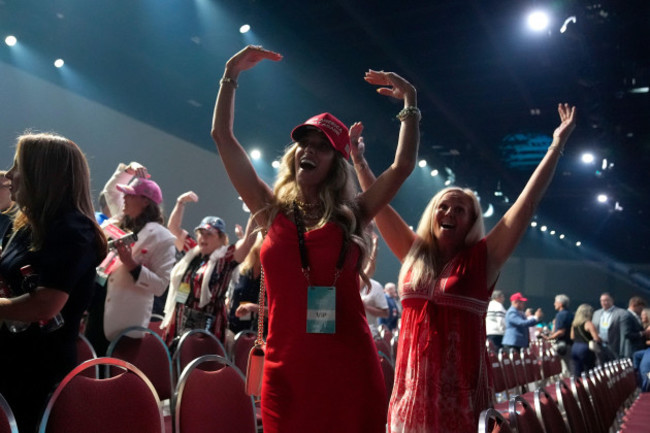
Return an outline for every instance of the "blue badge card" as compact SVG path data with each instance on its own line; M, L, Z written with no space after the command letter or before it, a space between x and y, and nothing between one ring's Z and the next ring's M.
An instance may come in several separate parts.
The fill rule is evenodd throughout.
M325 333L332 334L336 331L335 327L336 319L335 315L336 297L336 288L333 286L308 286L307 313L307 322L306 331L309 333Z

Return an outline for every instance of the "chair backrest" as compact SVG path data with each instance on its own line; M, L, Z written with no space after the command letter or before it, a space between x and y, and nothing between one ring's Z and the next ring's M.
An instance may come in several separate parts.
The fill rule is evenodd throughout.
M205 355L194 360L182 371L176 390L175 415L175 433L218 433L222 432L255 433L257 428L253 398L245 394L245 381L243 376L235 366L223 357L216 355ZM206 369L206 363L208 366L218 364L220 369L214 370Z
M148 326L149 329L153 331L162 338L164 333L164 330L160 328L160 324L161 324L164 318L162 315L156 314L152 314Z
M378 352L381 352L390 357L391 357L391 350L390 343L386 342L387 341L380 337L378 337L374 339L375 345Z
M577 400L570 387L571 379L564 379L566 380L561 380L556 383L556 401L561 412L563 412L570 427L571 433L588 433L589 431Z
M215 335L210 332L203 329L194 329L184 333L180 338L173 356L173 363L175 366L177 378L179 377L184 368L194 360L204 355L218 355L227 359L226 351L221 342L217 339ZM215 369L217 364L209 366L210 369ZM209 368L204 366L200 368Z
M508 388L503 372L502 367L496 352L489 351L488 356L491 373L492 373L494 390L496 394L504 392L506 393L506 398L508 398L508 393L507 395ZM496 402L496 395L495 400Z
M88 339L81 333L79 333L76 341L77 355L77 366L88 360L97 358L97 355L92 345ZM87 376L96 378L99 377L99 368L97 367L93 369L86 369L81 373Z
M522 390L527 385L528 381L526 376L525 367L521 355L520 350L511 350L509 354L513 367L517 384Z
M534 396L535 410L540 420L544 427L546 432L561 433L569 433L569 429L558 407L556 402L550 394L543 388L538 388L535 392Z
M172 395L172 366L170 353L166 345L159 335L147 328L137 326L128 328L119 334L111 343L107 351L108 356L120 359L128 362L134 365L142 371L152 382L161 400L171 399ZM133 332L142 335L142 338L132 338L126 335Z
M535 352L534 348L526 348L521 350L521 355L524 366L526 373L527 380L529 384L533 384L535 388L541 384L542 377L541 364Z
M59 384L50 398L41 420L39 433L80 432L107 433L123 432L128 433L164 433L163 415L160 401L152 384L142 371L130 363L114 358L97 358L85 362L73 369ZM81 373L85 370L100 365L110 366L120 369L121 373L106 379L98 379L85 376Z
M379 359L380 365L383 375L386 388L387 399L386 402L386 415L388 410L388 403L389 403L393 388L395 371L394 370L394 366L391 359L385 354L379 351Z
M511 433L512 431L509 421L497 410L490 408L482 411L479 417L479 422L478 433Z
M585 388L583 379L579 377L572 377L571 382L571 389L578 402L589 432L598 433L604 433L605 430L601 421L596 412L595 408L587 391Z
M517 380L516 375L512 361L510 358L508 351L501 348L498 353L499 360L501 364L503 373L508 390L517 389Z
M5 398L0 394L0 433L18 433L17 423L14 414Z
M393 337L391 339L390 345L392 353L392 357L394 361L397 359L398 349L399 340L399 336L397 333L393 333Z
M251 349L254 345L257 335L255 332L249 330L245 330L240 332L234 337L233 352L233 361L236 367L245 375L247 370L248 356Z
M509 408L508 410L510 423L514 430L520 433L545 433L544 429L537 416L532 406L521 396L513 396L509 402Z

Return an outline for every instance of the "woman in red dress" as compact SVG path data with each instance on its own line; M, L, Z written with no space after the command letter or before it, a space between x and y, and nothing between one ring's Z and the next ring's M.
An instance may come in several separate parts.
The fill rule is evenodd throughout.
M470 189L447 188L435 195L424 211L416 232L412 231L396 212L388 205L375 218L378 228L392 251L402 263L399 281L403 310L394 386L389 409L389 432L426 433L430 432L463 433L476 432L479 413L491 405L490 380L487 367L485 317L489 300L500 270L521 239L552 177L566 142L574 127L575 108L560 104L558 108L562 124L554 131L552 144L517 200L490 232L485 237L480 204ZM352 158L363 190L373 187L374 178L363 156L362 138L352 135Z
M405 109L400 112L401 128L394 162L365 193L356 195L353 176L347 160L350 143L348 130L342 122L327 112L316 116L292 130L293 143L286 151L275 187L272 191L257 175L244 150L233 134L234 95L240 73L265 59L279 61L283 56L257 46L248 46L227 61L215 107L212 134L231 181L266 233L261 255L268 296L269 328L262 391L262 414L265 433L318 432L385 432L385 389L375 347L368 327L359 293L359 274L368 282L360 270L365 260L368 237L364 229L376 213L390 201L414 167L419 139L419 111L416 106L416 91L407 81L393 73L369 71L365 78L369 83L382 86L378 92L404 101ZM355 123L354 130L360 130L362 126Z

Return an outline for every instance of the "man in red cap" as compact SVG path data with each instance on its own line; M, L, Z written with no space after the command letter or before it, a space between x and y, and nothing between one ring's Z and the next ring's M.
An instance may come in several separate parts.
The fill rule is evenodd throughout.
M543 316L542 310L538 308L533 317L526 319L524 312L527 300L520 292L516 292L510 297L511 307L507 310L505 319L506 323L506 330L502 342L504 349L509 350L527 348L529 344L529 333L528 328L537 324Z

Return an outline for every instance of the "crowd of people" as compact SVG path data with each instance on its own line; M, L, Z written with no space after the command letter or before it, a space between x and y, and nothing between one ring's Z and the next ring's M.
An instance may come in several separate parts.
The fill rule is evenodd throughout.
M472 190L450 186L434 194L414 231L389 204L414 167L418 152L420 115L415 86L394 72L368 70L364 79L382 95L402 102L394 162L376 177L364 157L371 150L362 137L364 126L360 121L348 127L330 112L312 116L289 132L293 142L285 151L274 187L261 181L233 130L235 95L242 73L263 61L281 61L282 54L249 45L227 61L214 108L212 135L228 176L252 215L244 228L236 224L237 241L230 242L226 221L212 214L183 228L185 207L200 199L192 190L179 195L166 223L162 212L163 192L142 163L121 163L103 188L96 213L90 195L90 173L83 153L72 140L53 134L29 134L19 137L12 168L0 174L0 233L3 242L0 263L0 350L15 356L0 356L0 391L16 414L21 431L34 432L49 392L76 363L75 340L82 329L100 356L105 355L110 342L131 326L148 327L153 313L160 313L164 340L171 346L185 331L204 328L226 345L239 331L256 330L258 312L268 317L261 394L262 419L265 433L311 431L388 432L475 432L479 413L493 404L485 339L493 349L520 350L536 337L552 340L568 371L578 375L600 362L623 357L632 357L641 372L650 365L650 325L644 299L632 297L627 310L616 307L610 294L602 294L598 311L584 303L572 314L567 295L555 296L556 315L548 332L537 334L543 311L526 312L527 298L519 291L509 296L510 308L504 308L505 292L495 289L500 270L516 248L548 186L575 123L575 106L558 105L559 121L551 145L514 204L486 235L478 199ZM399 336L394 385L385 419L386 390L374 341L382 326ZM379 234L402 265L396 281L383 284L374 279ZM34 388L20 386L21 372L39 375ZM262 289L268 302L257 304Z

